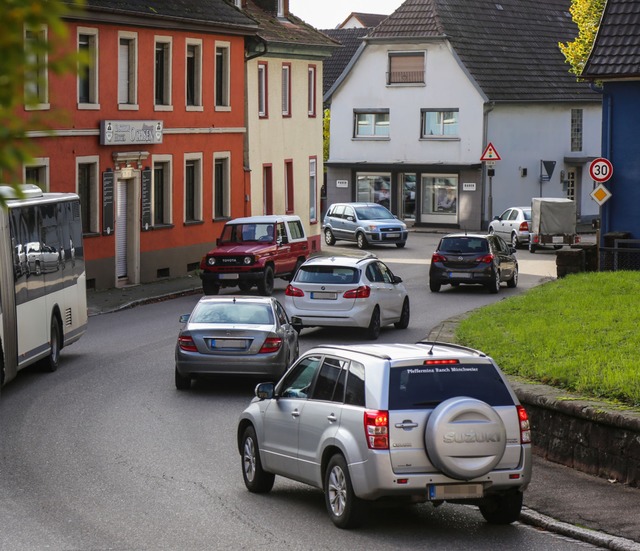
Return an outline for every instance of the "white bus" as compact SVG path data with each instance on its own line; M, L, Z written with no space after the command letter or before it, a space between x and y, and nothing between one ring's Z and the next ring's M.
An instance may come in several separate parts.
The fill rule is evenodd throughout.
M23 188L25 197L21 199L8 199L8 209L0 208L0 385L14 378L20 369L38 362L48 371L55 371L58 366L61 349L79 339L86 332L87 321L86 280L79 196L68 193L44 193L36 186L26 184ZM2 186L0 192L6 197L16 197L9 186Z

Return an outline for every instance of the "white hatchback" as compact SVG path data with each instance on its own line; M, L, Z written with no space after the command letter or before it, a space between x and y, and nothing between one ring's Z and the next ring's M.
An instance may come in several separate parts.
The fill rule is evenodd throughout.
M374 340L378 338L382 327L393 323L397 329L407 329L410 318L410 301L401 278L393 274L389 267L372 254L363 258L345 256L315 257L306 261L298 270L285 291L284 306L291 318L293 326L299 330L305 327L352 327L365 329L367 338Z

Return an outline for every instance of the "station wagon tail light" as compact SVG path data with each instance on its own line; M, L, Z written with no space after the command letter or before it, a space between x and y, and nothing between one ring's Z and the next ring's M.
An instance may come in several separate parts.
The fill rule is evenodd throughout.
M494 262L494 255L492 254L487 254L476 259L477 264L478 263L483 263L490 264Z
M289 284L286 288L285 293L286 296L297 297L302 297L304 296L304 292L300 289Z
M275 352L281 348L282 344L282 339L278 337L270 337L266 339L258 353L270 353Z
M432 263L441 262L446 262L447 260L447 258L445 256L438 253L434 253L432 256Z
M191 336L179 336L178 341L179 348L184 351L193 352L197 352L197 348Z
M343 298L354 299L365 298L369 298L371 294L371 288L366 285L360 286L358 288L347 291L343 294Z
M365 435L369 449L389 450L389 420L388 411L365 411L364 416L364 421Z
M531 443L531 432L529 418L525 408L521 405L516 406L519 420L521 439L521 443Z

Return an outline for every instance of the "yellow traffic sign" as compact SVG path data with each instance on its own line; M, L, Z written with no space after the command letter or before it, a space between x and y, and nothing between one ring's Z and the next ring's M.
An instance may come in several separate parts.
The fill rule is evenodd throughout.
M590 193L591 198L601 207L612 195L612 194L604 185L600 184Z

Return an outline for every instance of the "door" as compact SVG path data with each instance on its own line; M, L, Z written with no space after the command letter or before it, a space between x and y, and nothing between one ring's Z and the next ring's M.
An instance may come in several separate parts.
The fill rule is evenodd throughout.
M127 181L118 179L116 191L116 215L115 228L116 250L116 275L117 279L126 279L128 276L127 258L128 254L128 239L127 234L128 230L127 223Z

